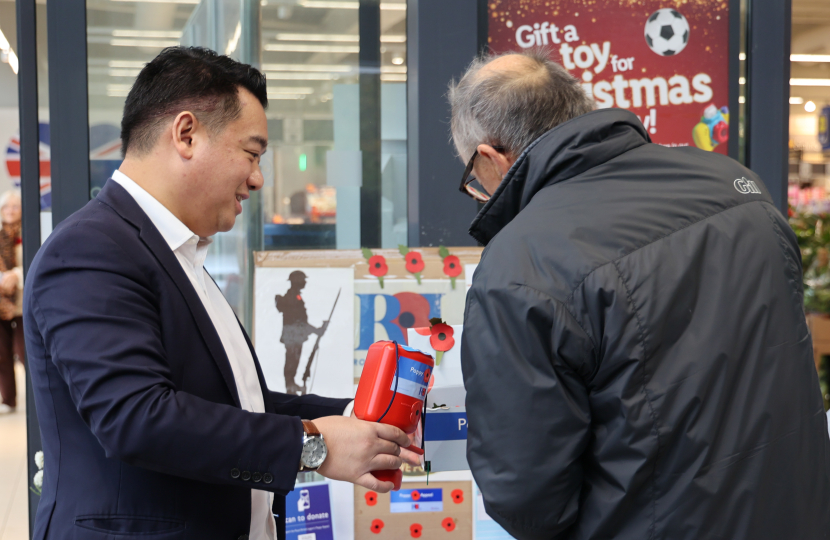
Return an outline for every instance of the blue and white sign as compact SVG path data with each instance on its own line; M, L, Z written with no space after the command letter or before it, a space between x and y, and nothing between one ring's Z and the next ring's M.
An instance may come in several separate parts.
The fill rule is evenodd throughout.
M468 423L465 404L466 392L463 386L454 387L433 388L427 397L424 434L425 452L425 460L430 461L430 472L462 471L470 469L466 459L466 447Z
M431 374L430 368L426 365L405 357L399 356L398 363L397 392L423 401L426 394L428 381ZM390 390L396 390L396 379L393 378Z
M286 496L286 540L334 540L332 521L331 501L328 482L318 484L298 484L295 489Z
M403 489L396 492L390 492L390 513L435 512L443 512L444 508L443 503L443 490L439 488L435 489Z

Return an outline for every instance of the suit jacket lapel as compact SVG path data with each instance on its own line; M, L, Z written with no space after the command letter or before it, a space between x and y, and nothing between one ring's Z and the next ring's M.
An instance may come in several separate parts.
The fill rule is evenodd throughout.
M233 371L215 327L180 263L153 223L124 188L109 179L96 198L114 209L119 215L139 229L141 239L154 255L176 285L184 298L199 331L222 375L237 407L241 406Z

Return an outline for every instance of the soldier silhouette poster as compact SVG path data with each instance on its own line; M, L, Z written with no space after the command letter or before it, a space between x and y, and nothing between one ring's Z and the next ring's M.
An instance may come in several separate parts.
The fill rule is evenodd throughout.
M312 393L332 397L347 397L353 394L354 279L351 269L329 268L260 268L255 270L255 313L254 336L255 346L269 390L298 394Z

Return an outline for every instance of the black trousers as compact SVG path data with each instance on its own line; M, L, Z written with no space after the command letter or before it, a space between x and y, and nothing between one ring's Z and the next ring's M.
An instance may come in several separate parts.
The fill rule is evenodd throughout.
M22 323L22 317L16 317L8 321L0 320L0 395L2 395L2 403L12 407L16 407L16 386L14 364L16 359L23 363L25 356L24 337Z

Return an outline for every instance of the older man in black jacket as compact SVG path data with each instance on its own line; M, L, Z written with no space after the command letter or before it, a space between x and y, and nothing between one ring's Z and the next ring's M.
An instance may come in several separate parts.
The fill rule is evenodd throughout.
M575 79L539 52L477 60L450 93L453 138L460 154L484 191L469 183L467 191L486 203L470 229L472 236L487 246L468 297L462 351L469 420L468 459L490 515L519 539L814 539L830 537L830 441L802 307L801 266L796 239L758 176L729 158L691 148L668 149L652 143L636 116L624 110L596 110Z

